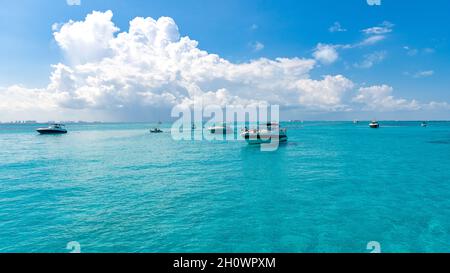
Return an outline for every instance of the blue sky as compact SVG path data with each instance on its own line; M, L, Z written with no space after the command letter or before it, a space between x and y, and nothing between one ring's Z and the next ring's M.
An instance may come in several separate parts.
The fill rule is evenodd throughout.
M68 5L65 0L22 0L18 1L4 1L0 10L0 87L6 87L17 84L29 88L45 88L50 82L49 77L53 70L51 64L68 63L65 55L54 38L52 28L53 23L64 24L70 20L81 21L92 11L112 11L114 15L112 21L121 31L128 31L129 21L138 16L157 18L167 16L176 21L181 37L186 36L199 42L198 48L217 55L233 63L244 63L261 58L274 59L278 57L295 58L311 58L318 44L330 45L336 49L339 58L328 64L318 62L317 67L309 72L312 79L319 79L325 75L341 74L356 84L356 88L387 84L395 90L395 97L424 102L450 102L450 50L449 46L450 2L445 0L425 1L418 0L406 1L382 0L381 6L369 6L365 0L271 1L207 1L199 0L167 1L81 0L81 5ZM370 35L362 31L376 27L384 27L387 23L389 31L383 33L384 39L370 46L346 46L359 44ZM440 110L439 117L444 118L450 110L445 108Z

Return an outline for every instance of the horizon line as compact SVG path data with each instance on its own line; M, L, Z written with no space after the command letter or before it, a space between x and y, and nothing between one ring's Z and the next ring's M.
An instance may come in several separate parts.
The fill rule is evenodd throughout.
M71 124L109 124L132 123L156 123L160 122L165 123L170 123L175 121L45 121L23 120L16 120L14 121L0 121L0 124L30 125L33 124L50 124L54 123ZM344 119L328 120L322 120L308 119L301 120L293 119L287 120L281 120L278 122L356 122L369 122L374 119L367 119L357 120L359 119L351 120ZM417 119L375 119L376 121L383 122L421 122L425 121L430 122L450 122L450 119L425 119L421 120ZM233 122L222 121L229 124ZM233 121L236 122L248 122L246 121ZM197 120L192 122L198 122Z

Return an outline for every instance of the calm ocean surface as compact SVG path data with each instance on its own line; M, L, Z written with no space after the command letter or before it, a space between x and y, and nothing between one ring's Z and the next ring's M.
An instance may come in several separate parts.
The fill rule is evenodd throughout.
M288 128L289 142L274 152L264 152L243 142L173 141L170 133L156 134L147 133L152 124L68 124L69 134L59 136L41 136L34 132L36 125L0 125L0 252L68 252L66 246L69 241L79 241L82 252L369 252L366 248L368 241L379 241L383 252L450 252L450 122L430 122L427 128L420 127L420 122L381 122L382 129L369 129L366 121L356 125L351 122L306 122L281 124Z

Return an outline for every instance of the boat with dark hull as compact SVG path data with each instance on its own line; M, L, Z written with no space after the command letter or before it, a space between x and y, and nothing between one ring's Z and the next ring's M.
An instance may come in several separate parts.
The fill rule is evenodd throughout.
M45 128L37 128L39 129L35 130L41 134L66 134L67 132L67 130L63 124L53 124Z
M379 128L380 126L378 122L376 121L372 121L369 125L370 128Z
M150 133L163 133L163 131L161 129L157 128L152 128L154 129L150 129Z

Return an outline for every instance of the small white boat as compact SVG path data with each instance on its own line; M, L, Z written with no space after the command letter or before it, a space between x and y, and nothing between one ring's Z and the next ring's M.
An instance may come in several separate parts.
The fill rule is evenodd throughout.
M428 123L426 122L422 122L421 125L421 127L427 127L428 125Z
M378 122L376 121L372 121L369 125L370 128L379 128L380 126Z
M231 134L233 133L233 129L229 126L224 123L223 125L217 126L213 125L215 126L208 127L208 131L212 134Z
M39 129L35 130L41 134L66 134L67 132L67 130L63 124L51 124L51 125L45 128L37 128Z
M246 128L242 130L241 135L246 141L249 144L258 144L271 143L278 138L278 142L286 142L288 139L287 134L287 130L284 128L280 128L277 123L268 123L266 128L256 129L248 129Z

